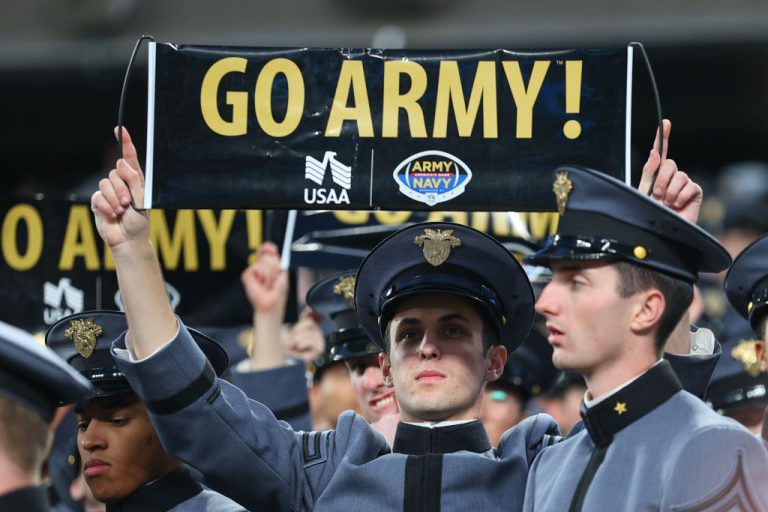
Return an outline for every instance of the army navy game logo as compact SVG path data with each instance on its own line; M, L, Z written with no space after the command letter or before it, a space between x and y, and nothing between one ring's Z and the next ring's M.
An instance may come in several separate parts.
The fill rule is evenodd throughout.
M304 200L306 204L349 204L349 199L347 191L351 188L351 167L344 164L336 159L336 152L326 150L322 161L310 156L305 157L305 179L315 182L319 187L304 189ZM332 182L337 188L323 188L326 171L330 166Z
M433 150L418 153L411 156L398 165L393 174L393 178L398 185L401 193L410 198L430 206L450 200L462 194L472 177L472 172L465 163L456 157L446 152Z

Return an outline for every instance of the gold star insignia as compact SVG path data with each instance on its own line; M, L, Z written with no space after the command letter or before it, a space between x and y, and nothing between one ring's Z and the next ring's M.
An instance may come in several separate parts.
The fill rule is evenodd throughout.
M87 319L75 319L70 322L70 327L66 329L64 333L65 337L73 341L77 350L84 358L88 358L93 352L97 343L96 338L101 335L103 331L101 326L95 323L92 317Z
M413 239L415 244L423 247L423 254L428 263L436 267L440 265L446 261L450 255L452 247L459 247L462 241L457 237L452 236L453 230L447 230L443 231L424 228L424 235L417 236Z
M615 406L613 410L620 416L625 413L627 412L627 406L625 402L619 402L617 401Z
M560 215L564 215L568 200L569 195L573 187L572 181L568 178L568 173L564 171L557 173L556 179L553 185L553 191L555 195L557 203L558 212Z
M355 276L346 276L341 278L340 278L336 285L334 285L333 291L335 294L343 296L350 308L354 308L354 302Z

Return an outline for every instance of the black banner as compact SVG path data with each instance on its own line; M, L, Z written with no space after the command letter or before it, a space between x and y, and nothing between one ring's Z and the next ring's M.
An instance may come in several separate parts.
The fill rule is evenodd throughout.
M0 204L0 320L31 330L44 328L66 315L92 309L122 309L112 255L97 233L89 205L53 199L35 200L4 198ZM177 312L189 325L237 325L251 323L252 311L240 281L240 274L249 263L249 257L262 241L262 212L257 210L246 211L224 210L189 210L167 211L157 209L150 212L151 238L163 268L169 299Z
M590 166L623 179L627 159L628 75L631 71L631 49L565 50L538 52L506 50L447 51L241 48L191 46L151 43L146 205L155 208L268 208L272 209L546 211L555 210L550 180L552 168L565 163Z

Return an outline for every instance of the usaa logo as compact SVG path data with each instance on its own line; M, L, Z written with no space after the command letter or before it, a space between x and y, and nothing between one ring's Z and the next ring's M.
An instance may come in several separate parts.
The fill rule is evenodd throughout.
M472 172L462 160L446 152L433 150L418 153L411 156L398 165L392 175L399 187L399 191L406 196L430 206L450 200L462 194L472 177Z
M319 160L311 156L305 156L305 179L309 180L322 187L329 167L332 183L340 188L323 188L313 187L304 189L304 200L306 204L349 204L348 191L351 187L352 171L351 167L336 159L336 152L330 151L325 151L323 159Z

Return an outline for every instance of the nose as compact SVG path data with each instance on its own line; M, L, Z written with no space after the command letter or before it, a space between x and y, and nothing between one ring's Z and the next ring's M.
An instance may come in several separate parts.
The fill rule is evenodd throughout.
M384 380L382 371L379 366L372 365L365 368L363 376L363 386L367 389L374 390L380 387L384 387Z
M438 359L440 356L439 340L437 336L427 329L424 334L423 338L419 346L419 356L421 360Z
M106 445L106 441L99 429L98 422L92 420L84 430L80 430L78 436L81 448L89 452L98 449L104 449Z
M555 315L559 311L555 299L555 290L553 285L551 282L545 286L536 302L535 307L536 312L546 317Z

